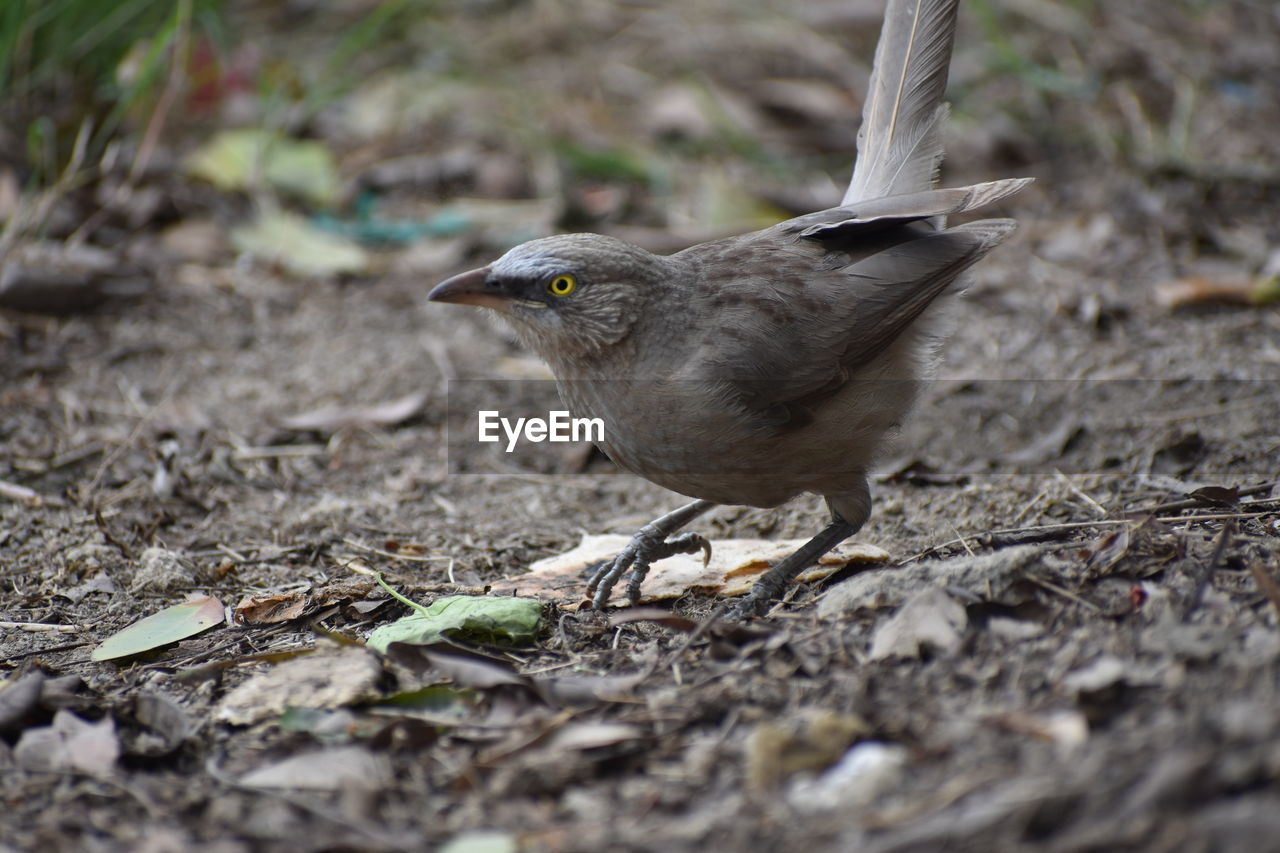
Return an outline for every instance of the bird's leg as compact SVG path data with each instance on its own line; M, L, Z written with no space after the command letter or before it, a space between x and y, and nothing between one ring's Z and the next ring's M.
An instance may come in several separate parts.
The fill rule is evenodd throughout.
M729 613L729 619L738 620L763 614L773 600L779 598L788 585L800 572L814 564L823 556L857 531L858 527L837 515L833 515L833 520L814 537L763 575L753 586L751 590Z
M812 539L767 572L755 583L751 591L730 611L729 619L742 619L763 614L773 600L781 596L787 585L799 573L816 562L840 543L860 530L871 515L871 498L869 486L864 475L851 481L847 490L839 493L824 495L831 514L831 522Z
M679 553L703 552L705 561L710 560L711 546L707 539L699 534L689 533L673 536L674 532L714 507L714 503L704 500L697 500L659 518L641 528L623 550L611 561L605 562L591 577L587 586L587 595L592 597L592 604L595 609L604 608L617 581L630 567L632 575L628 585L628 599L632 605L638 604L641 584L652 562Z

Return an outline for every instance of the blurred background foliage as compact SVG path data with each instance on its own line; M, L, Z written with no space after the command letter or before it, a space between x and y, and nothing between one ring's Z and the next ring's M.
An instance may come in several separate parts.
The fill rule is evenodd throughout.
M75 159L95 159L115 137L138 129L124 126L132 110L138 118L150 102L154 103L174 65L189 54L193 21L202 31L215 32L220 24L220 0L180 0L176 2L133 0L112 4L83 0L11 0L0 7L0 99L10 156L18 142L23 144L23 164L36 184L51 182L70 159L77 138L85 148ZM184 77L189 69L178 69Z
M226 233L282 206L305 216L309 227L368 248L454 240L420 262L444 268L468 252L488 251L559 228L604 230L665 250L831 204L846 178L883 4L874 0L640 0L608 4L590 0L292 0L259 4L244 0L10 0L0 7L0 214L11 246L18 234L112 245L196 215L213 217ZM1116 5L1089 0L971 0L965 3L950 92L954 116L946 182L1017 173L1035 174L1057 204L1110 205L1142 219L1202 202L1208 216L1174 215L1162 225L1196 248L1223 242L1216 218L1275 189L1279 13L1264 0L1142 0ZM1080 179L1104 170L1123 177L1105 183Z

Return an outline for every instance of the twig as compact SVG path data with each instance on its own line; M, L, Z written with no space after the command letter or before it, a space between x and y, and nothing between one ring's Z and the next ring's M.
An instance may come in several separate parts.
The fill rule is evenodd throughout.
M1032 583L1081 605L1094 612L1101 612L1102 608L1082 597L1056 584L1033 575L1027 575L1026 579Z
M1212 503L1208 501L1196 498L1190 498L1157 505L1152 507L1136 509L1132 512L1158 513L1203 507ZM1246 497L1269 491L1280 484L1280 479L1263 484L1239 489L1237 493L1238 497Z
M1209 514L1190 516L1157 517L1157 521L1168 524L1191 521L1230 520L1256 518L1273 514L1265 512L1244 512Z
M387 558L411 562L426 562L453 561L451 556L421 556L400 554L365 545L355 540L344 537L343 542L351 547Z
M959 543L962 545L971 557L977 556L975 552L966 539L955 526L954 523L948 522L948 525L958 538Z
M1014 518L1012 522L1016 523L1022 520L1048 493L1048 488L1046 487L1039 492L1031 501L1024 506Z
M1104 518L1108 515L1108 511L1103 506L1077 486L1059 469L1054 469L1054 474L1072 493L1092 507L1099 518Z
M458 374L452 362L446 345L438 339L428 339L424 347L441 375L441 385L447 394L448 383L458 378Z
M1057 538L1062 534L1075 530L1104 526L1116 526L1134 524L1132 520L1109 520L1101 519L1093 521L1030 526L1026 527L994 530L972 536L983 544L1022 544L1022 542L1010 541L1015 537L1031 542ZM902 565L913 562L950 546L962 544L963 540L953 539L935 545L902 560Z
M249 559L229 546L220 543L216 545L216 550L238 563L243 563Z
M105 451L107 445L99 440L95 440L79 447L66 451L53 458L45 467L43 471L56 470L76 463Z
M14 629L32 632L46 632L75 633L86 630L86 626L51 623L23 622L10 621L0 621L0 629Z
M1087 528L1132 525L1141 523L1133 519L1099 519L1092 521L1037 525L1019 528L1000 529L972 535L968 538L984 544L1012 537L1032 537L1037 534L1054 534ZM1199 521L1248 519L1271 515L1271 512L1239 512L1206 514L1190 516L1159 516L1154 520L1168 524ZM965 538L956 538L935 545L902 560L903 565L925 557L943 548L966 544ZM1045 535L1045 539L1054 537Z
M321 455L329 451L326 444L307 444L285 445L259 447L241 446L235 448L232 453L234 459L241 461Z

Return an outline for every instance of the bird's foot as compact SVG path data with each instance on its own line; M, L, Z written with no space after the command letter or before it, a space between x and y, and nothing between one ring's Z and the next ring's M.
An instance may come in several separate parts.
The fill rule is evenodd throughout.
M725 618L729 621L738 622L762 616L767 612L775 597L772 593L760 594L760 586L758 582L750 592L727 611Z
M815 563L839 543L853 534L862 524L854 525L837 516L826 527L800 548L763 574L748 593L727 614L728 620L739 621L763 615L774 601L780 598L792 580L802 571Z
M652 562L677 554L690 554L702 551L705 565L711 558L711 543L703 536L696 533L685 533L667 538L667 532L654 524L649 524L636 533L628 545L612 560L604 563L590 578L587 587L587 595L591 597L593 607L600 611L607 604L613 588L624 573L630 568L631 575L627 588L628 601L634 606L639 603L641 586Z

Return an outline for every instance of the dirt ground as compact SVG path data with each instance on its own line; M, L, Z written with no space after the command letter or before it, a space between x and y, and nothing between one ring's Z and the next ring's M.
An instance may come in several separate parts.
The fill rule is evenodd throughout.
M493 456L487 473L454 473L446 453L447 379L538 375L508 333L482 315L424 301L436 280L499 253L514 231L484 230L379 252L373 272L318 281L237 256L216 237L248 210L177 174L156 178L168 211L111 238L151 283L145 294L64 315L0 311L0 550L0 850L419 850L695 850L1280 850L1280 489L1280 307L1241 297L1280 272L1280 14L1269 1L1148 3L968 3L954 65L946 184L1030 174L1038 183L1000 208L1021 230L975 270L940 376L877 475L874 516L858 538L891 552L890 566L800 589L764 620L695 636L673 619L614 623L569 601L545 607L544 630L533 647L482 650L531 678L493 679L344 646L406 612L350 567L360 560L416 602L483 588L595 533L628 533L682 499L579 452L545 451L529 472ZM496 218L603 231L670 248L832 202L846 173L879 14L876 3L481 3L435 17L404 64L439 82L439 101L373 142L359 136L363 89L333 103L307 128L341 152L345 177L378 188L388 208L421 217L460 198L483 198ZM306 611L270 625L224 625L136 659L95 663L89 655L106 636L193 593L234 605L246 596L295 595ZM824 521L818 498L771 510L724 506L695 525L710 537L807 537ZM310 661L287 698L228 716L228 695L253 677ZM638 181L546 140L605 150L662 152L665 181ZM106 728L64 730L63 752L33 767L18 744L61 712ZM265 45L313 51L310 29L263 15L243 23ZM451 685L448 708L394 707L387 699L424 685ZM212 248L186 250L171 230L192 220L216 225ZM670 604L695 621L715 603L692 593ZM591 697L529 686L580 675ZM23 706L13 685L43 673L42 697ZM376 170L408 158L421 170L387 184ZM252 775L304 760L283 784ZM406 400L405 412L380 419L373 410ZM254 657L308 647L311 657ZM320 412L305 429L286 419Z

